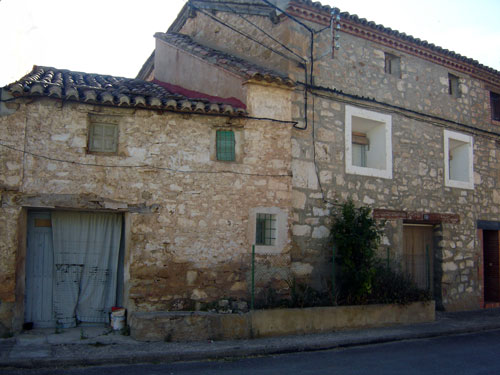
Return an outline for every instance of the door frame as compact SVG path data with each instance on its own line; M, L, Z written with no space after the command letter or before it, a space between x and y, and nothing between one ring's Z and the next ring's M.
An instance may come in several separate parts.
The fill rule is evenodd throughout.
M39 212L56 211L56 209L44 207L22 207L17 224L18 244L16 254L16 268L15 291L15 297L12 324L13 330L17 332L21 331L25 322L26 269L27 242L28 228L28 215L32 212ZM122 295L122 304L130 313L133 307L130 303L129 297L130 283L129 271L131 255L130 251L131 217L130 212L126 210L95 210L79 208L61 207L57 211L71 211L94 212L98 213L105 212L117 213L122 215L122 232L120 248L120 252L124 251L121 257L123 259L122 268L122 272L123 278L121 291Z
M500 302L489 302L485 301L484 262L484 230L500 231L500 221L477 220L477 233L479 244L480 250L477 259L477 265L478 281L481 289L480 300L480 308L500 308Z
M436 252L435 235L436 225L428 223L415 222L409 221L404 221L402 228L402 257L404 257L404 234L405 228L412 227L423 227L428 228L431 233L431 248L429 256L429 264L427 265L429 274L427 277L431 279L428 280L429 286L429 290L432 296L436 295L435 294L436 288Z

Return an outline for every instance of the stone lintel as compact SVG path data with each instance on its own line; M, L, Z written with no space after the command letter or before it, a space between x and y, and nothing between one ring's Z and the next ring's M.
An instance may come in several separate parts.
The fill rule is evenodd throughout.
M155 204L148 206L144 204L132 204L87 194L48 194L22 195L18 193L11 201L16 205L31 208L64 209L94 210L103 211L125 212L146 213L158 212L159 206Z

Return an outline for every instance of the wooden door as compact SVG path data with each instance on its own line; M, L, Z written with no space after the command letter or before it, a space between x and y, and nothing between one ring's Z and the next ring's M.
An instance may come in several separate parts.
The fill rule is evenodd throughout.
M27 243L26 266L25 305L25 321L34 323L34 328L40 328L55 327L55 321L53 311L53 250L51 220L50 212L31 212L28 217L28 230Z
M433 287L433 230L432 226L422 225L404 225L403 234L403 253L402 266L403 270L420 288L432 291Z
M500 260L499 231L489 230L483 230L483 251L484 257L483 261L484 265L484 296L486 302L500 302Z

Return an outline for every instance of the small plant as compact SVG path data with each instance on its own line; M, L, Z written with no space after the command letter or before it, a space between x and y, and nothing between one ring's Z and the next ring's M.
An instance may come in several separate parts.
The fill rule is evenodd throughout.
M120 331L120 333L124 336L130 336L130 326L128 325L124 326Z
M83 329L84 328L80 328L80 339L83 340L87 339L88 337L85 333Z
M287 282L289 286L290 292L290 307L296 307L301 308L305 307L326 306L331 305L331 299L327 293L322 293L318 291L306 284L302 283L297 283L295 278L291 279L293 280Z
M167 333L167 334L164 339L164 342L172 342L173 337L172 336L172 332L171 332Z
M89 346L100 347L108 346L110 344L106 344L101 342L96 342L94 343L90 343L88 344Z
M55 334L59 334L63 333L63 326L61 322L60 321L56 321L55 331L54 332Z
M406 275L381 265L377 265L376 268L374 280L373 291L370 297L372 303L408 304L412 302L423 301L430 301L432 298L430 291L421 289Z
M5 339L7 339L13 337L14 335L11 331L7 331L1 334L0 338Z

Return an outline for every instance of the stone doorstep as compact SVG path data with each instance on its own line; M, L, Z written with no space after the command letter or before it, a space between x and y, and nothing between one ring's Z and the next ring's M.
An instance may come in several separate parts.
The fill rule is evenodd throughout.
M431 322L435 320L435 302L418 302L406 305L379 305L345 306L286 309L257 310L242 314L222 314L196 311L190 312L132 312L129 317L132 338L139 341L149 341L186 342L208 340L230 340L329 332L337 330L362 329L392 325Z

